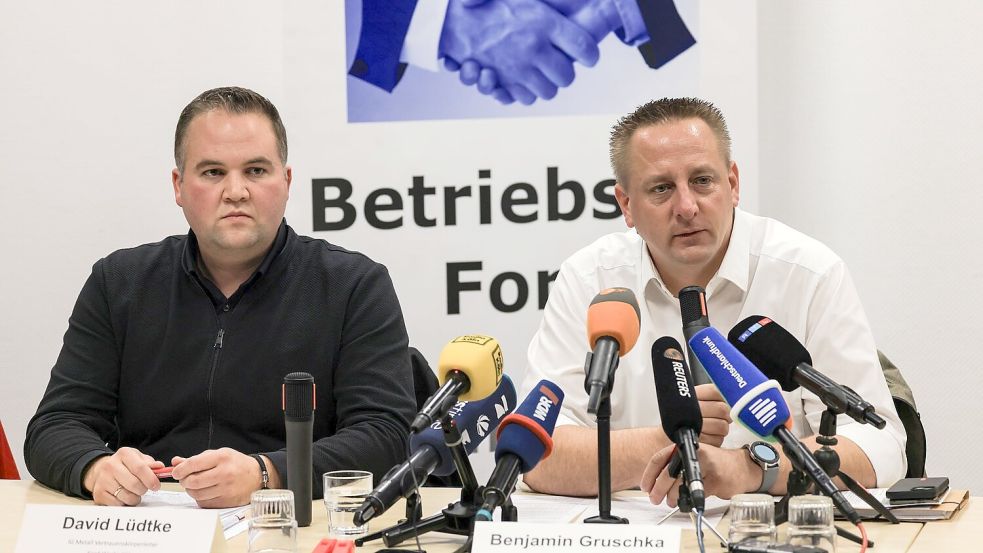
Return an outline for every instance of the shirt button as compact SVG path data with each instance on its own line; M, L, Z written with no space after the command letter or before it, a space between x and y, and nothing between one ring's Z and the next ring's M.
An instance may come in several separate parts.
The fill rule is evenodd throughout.
M225 304L223 307L223 311L226 312L227 312L231 309L230 308L229 304Z

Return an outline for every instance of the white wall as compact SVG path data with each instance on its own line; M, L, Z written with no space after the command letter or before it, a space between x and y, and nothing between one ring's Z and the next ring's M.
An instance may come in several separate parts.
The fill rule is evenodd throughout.
M4 29L0 34L0 213L4 227L0 243L5 258L0 273L0 415L23 478L28 476L21 458L25 426L36 409L61 344L71 309L93 263L113 250L159 240L165 236L185 232L188 226L173 199L169 170L173 167L173 132L179 110L201 90L231 82L261 90L276 103L282 103L281 11L260 0L247 0L226 5L198 3L60 2L56 8L46 2L6 2L3 9Z
M901 369L911 385L927 431L929 473L949 476L954 486L983 490L983 477L976 468L983 446L976 437L983 426L983 412L978 407L983 385L974 315L983 311L983 300L978 292L983 284L983 232L979 219L983 196L978 174L983 140L983 74L979 61L983 51L983 4L971 0L939 3L910 0L890 2L790 2L771 0L761 3L759 12L761 212L782 220L826 242L846 260L857 283L878 344Z
M525 348L540 316L533 282L529 304L510 315L490 309L488 283L498 272L516 271L531 279L540 270L555 270L564 257L601 234L625 228L620 220L513 224L476 225L473 207L456 227L420 228L410 224L392 232L370 228L363 221L344 231L312 233L311 178L350 178L356 203L373 189L385 186L405 191L414 175L425 175L428 187L475 185L477 168L492 168L494 193L519 180L544 188L546 167L558 166L561 179L577 179L590 191L594 184L610 177L605 145L613 120L664 89L642 85L680 68L672 64L654 75L635 52L610 38L602 45L602 61L592 70L579 67L576 85L561 92L558 102L578 88L601 92L591 101L604 103L603 91L620 86L625 103L600 114L593 104L580 116L347 124L345 116L345 34L342 2L269 4L260 2L199 3L188 0L164 6L116 2L51 8L18 1L5 8L5 31L0 37L0 141L0 167L4 167L2 212L8 230L0 240L11 261L0 280L0 415L20 464L24 429L43 392L75 298L94 261L111 251L185 232L188 227L173 202L169 178L173 130L179 109L197 93L213 86L237 84L257 89L279 105L290 135L290 161L296 170L286 217L296 229L365 252L389 267L402 303L412 342L433 361L449 338L476 331L496 336L504 348L507 371L518 384L524 372ZM701 42L679 59L700 68L690 80L672 80L669 89L712 98L730 114L738 160L757 159L756 80L744 79L735 87L733 77L756 73L756 13L731 6L713 8L683 0L682 12ZM446 315L444 261L483 260L483 292L463 295L461 315ZM744 187L745 204L755 207L754 184ZM753 183L756 163L748 163L743 174ZM479 460L479 475L491 468Z
M310 233L310 178L357 176L360 162L379 166L363 185L406 188L419 167L442 185L474 183L474 168L494 163L496 186L536 177L554 162L587 184L607 177L606 132L615 115L497 121L429 122L410 132L407 124L347 126L342 115L344 65L336 53L343 47L340 2L277 5L256 1L209 3L185 1L163 5L122 2L50 5L22 2L6 4L0 43L0 212L6 227L0 241L6 260L0 275L0 415L19 459L26 423L34 411L59 348L70 310L93 261L113 250L184 232L187 226L172 199L169 180L173 128L179 108L202 89L232 83L257 89L281 106L290 134L295 183L287 217L301 233ZM975 486L973 472L955 451L975 447L943 422L961 420L970 428L983 422L983 416L960 408L963 394L972 394L978 380L970 357L941 330L961 325L981 302L969 293L957 300L949 288L973 290L983 277L979 259L966 255L981 239L970 210L980 205L981 194L971 180L970 150L983 134L975 96L982 78L973 61L983 49L979 8L970 1L933 9L916 2L789 4L775 0L759 4L702 2L694 28L701 72L695 93L715 101L729 117L742 177L742 206L782 219L826 241L850 262L879 341L912 381L929 430L930 470L952 476L954 485ZM414 228L392 234L356 228L323 237L367 252L391 266L413 340L432 358L450 337L466 331L489 332L502 338L512 375L522 375L525 342L537 323L539 311L529 306L516 314L448 317L428 298L442 295L443 277L431 283L419 277L416 260L398 240L424 243L435 236ZM526 274L557 266L561 258L610 226L577 222L548 240L524 239L556 230L543 227L481 229L480 240L511 239L518 249L487 263L487 275L514 269ZM307 45L324 61L302 68L311 75L301 82L294 76L297 50ZM488 136L505 131L534 143L529 147ZM470 234L442 238L451 247L466 248ZM949 371L944 388L931 382L936 367ZM413 154L424 140L435 145L427 156ZM483 158L479 153L499 148L500 158ZM499 159L508 157L513 164L501 171ZM448 164L448 151L465 157Z

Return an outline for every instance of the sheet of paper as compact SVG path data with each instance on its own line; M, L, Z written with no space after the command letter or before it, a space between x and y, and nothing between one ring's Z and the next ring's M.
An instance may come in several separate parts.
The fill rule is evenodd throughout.
M664 503L657 505L652 505L647 497L638 496L636 497L616 497L612 502L612 514L627 518L633 523L648 524L656 524L675 510ZM716 527L729 507L730 501L711 496L706 499L706 505L704 516L706 523ZM664 521L662 525L692 529L694 525L688 513L677 512ZM596 501L594 508L596 512Z
M512 494L512 500L518 511L518 518L520 522L538 523L566 523L577 522L583 518L583 513L593 501L591 499L533 494L517 494ZM501 511L496 509L495 520L500 520Z
M514 493L511 498L519 511L519 522L560 523L579 522L589 516L598 514L597 498L588 498L519 493ZM627 518L632 522L644 524L656 524L674 510L664 504L652 505L646 496L617 497L612 498L612 514ZM710 496L706 501L705 521L714 526L719 523L729 506L729 501ZM688 514L677 512L664 521L663 525L693 529L693 523ZM497 521L499 511L495 511Z
M199 508L195 500L184 491L162 491L149 491L143 496L139 506L146 507ZM245 531L248 526L247 522L249 506L243 506L217 510L222 524L224 536L227 540Z

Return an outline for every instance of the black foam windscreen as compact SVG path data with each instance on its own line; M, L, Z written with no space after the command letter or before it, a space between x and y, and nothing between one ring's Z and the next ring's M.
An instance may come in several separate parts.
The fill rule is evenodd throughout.
M691 428L698 434L702 429L702 416L680 343L669 336L657 339L652 346L652 364L659 409L664 432L672 439L679 428Z
M688 286L679 291L678 296L683 326L685 327L694 323L698 323L702 326L709 326L708 316L705 297L705 292L703 288L698 286Z
M768 317L753 315L743 320L733 327L728 335L728 341L732 344L769 378L777 381L786 392L794 390L800 386L794 379L795 368L801 363L812 364L811 356L805 348L792 334Z

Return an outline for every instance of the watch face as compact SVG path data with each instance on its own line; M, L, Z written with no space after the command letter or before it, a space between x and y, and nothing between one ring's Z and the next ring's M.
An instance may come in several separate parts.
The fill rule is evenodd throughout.
M766 463L772 463L778 460L778 456L776 450L771 446L763 442L755 442L750 447L753 454Z

